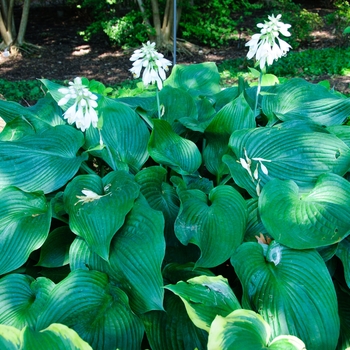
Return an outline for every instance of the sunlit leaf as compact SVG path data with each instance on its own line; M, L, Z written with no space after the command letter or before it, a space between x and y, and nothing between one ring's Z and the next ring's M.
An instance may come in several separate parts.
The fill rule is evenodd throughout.
M292 181L286 181L274 179L265 185L259 199L259 212L263 223L270 235L277 241L291 248L300 249L315 248L330 245L338 242L350 234L350 224L349 220L350 210L350 183L340 176L333 174L324 174L319 177L313 189L307 193L301 193L297 185Z
M262 101L262 111L269 119L273 119L276 115L281 121L296 120L311 121L320 125L340 125L350 114L350 100L339 95L330 92L324 87L320 85L310 83L305 80L296 78L290 80L283 84L278 85L273 89L274 95L265 95Z
M7 141L0 141L0 189L12 185L29 192L41 190L45 193L53 192L64 185L75 175L83 161L87 159L87 154L77 156L77 152L84 142L84 138L82 133L69 126L61 125L44 131L40 134L30 135L19 140L11 142Z
M293 335L303 340L308 350L313 350L322 348L335 349L338 339L340 326L339 321L337 300L333 283L323 259L315 250L293 250L273 241L268 247L265 254L262 246L258 243L248 242L241 245L237 250L231 261L243 287L243 295L242 304L243 308L258 312L271 327L272 338L282 335Z
M186 308L187 313L194 324L198 327L209 332L211 323L217 315L226 316L235 310L241 308L240 304L229 285L227 280L221 276L212 277L208 276L200 276L189 279L185 282L181 281L174 285L168 285L164 287L180 297Z
M0 323L21 329L26 326L35 327L37 319L43 310L51 292L55 285L51 280L41 277L36 280L30 276L19 274L10 274L0 278L0 311Z
M21 334L20 330L12 326L8 326L3 324L0 324L0 347L1 349L12 350L20 350L21 348Z

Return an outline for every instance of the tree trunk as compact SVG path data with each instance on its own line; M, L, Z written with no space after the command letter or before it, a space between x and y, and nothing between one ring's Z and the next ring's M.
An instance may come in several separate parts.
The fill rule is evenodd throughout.
M156 45L159 46L162 44L163 39L162 37L161 24L158 0L151 0L152 7L153 23L156 34L156 39L155 37Z
M17 37L16 42L20 46L24 44L24 38L28 21L30 6L30 0L25 0L23 6L21 19L20 23Z

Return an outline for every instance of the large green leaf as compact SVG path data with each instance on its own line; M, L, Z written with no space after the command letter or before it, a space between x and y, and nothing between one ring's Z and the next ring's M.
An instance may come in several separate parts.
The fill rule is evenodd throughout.
M229 172L226 165L221 161L224 154L230 153L228 145L231 134L236 130L255 127L255 121L254 114L246 100L243 93L238 96L238 97L227 104L217 113L205 131L205 134L207 138L207 145L203 152L203 156L206 167L212 174L221 176Z
M98 110L99 114L99 118L103 120L101 132L103 143L107 146L101 151L92 152L97 156L102 157L110 166L116 170L113 165L116 164L116 169L120 168L117 163L124 163L128 165L132 171L137 172L147 160L149 156L147 150L147 145L149 140L150 134L145 124L139 116L128 106L115 100L104 97L99 100L99 105ZM97 129L89 128L86 132L86 142L85 146L93 148L100 144L100 135Z
M133 176L123 171L112 171L102 179L97 175L81 175L74 178L67 186L64 193L64 199L65 207L69 215L69 225L71 230L76 234L84 238L93 251L107 261L109 258L109 252L111 240L119 228L123 225L126 215L132 208L135 200L139 194L139 185L134 181ZM92 199L85 197L83 191L87 189L94 192L98 196Z
M114 350L118 348L122 349L139 350L144 331L141 320L131 311L126 294L120 289L108 281L108 276L103 273L96 271L76 270L72 272L52 290L48 301L42 313L37 320L36 331L40 331L46 328L53 323L62 323L76 331L81 338L90 344L93 349L106 350Z
M152 310L162 310L163 294L163 282L161 272L161 265L164 257L165 249L165 245L163 232L164 228L164 220L161 212L151 209L143 197L137 199L131 211L126 217L124 225L118 231L111 243L109 264L91 251L83 239L78 239L72 244L70 252L70 266L72 270L87 267L107 273L110 279L114 281L130 297L130 304L133 310L138 313L142 313Z
M349 220L350 210L350 183L340 176L333 174L324 174L319 177L314 187L310 192L301 194L299 189L295 182L275 179L266 184L259 198L259 211L261 219L269 234L277 241L291 248L300 249L316 248L333 244L338 242L350 234L350 224Z
M80 338L78 334L75 331L64 325L55 323L50 325L49 327L45 329L40 331L36 331L28 327L22 330L22 349L49 350L93 350L91 346L86 342Z
M176 134L172 129L170 124L163 120L154 120L154 128L153 128L148 146L148 150L151 157L158 163L169 166L177 172L184 175L191 174L197 171L201 164L202 159L199 151L195 143Z
M296 120L311 121L320 125L340 125L350 114L350 101L349 99L329 91L324 87L320 85L312 84L302 79L291 79L285 83L276 86L272 91L273 93L264 96L262 102L262 111L271 121L276 115L281 121Z
M151 350L188 350L192 349L205 350L208 337L207 332L195 326L188 316L184 305L180 298L167 290L165 294L164 307L165 311L152 311L142 315L142 318Z
M8 326L3 324L0 324L0 347L1 349L12 350L20 350L21 348L21 334L20 330L12 326Z
M34 328L37 320L37 319L43 310L51 292L55 285L51 280L41 277L36 280L30 276L19 274L10 274L3 277L0 281L0 311L0 323L21 329L27 326Z
M350 169L350 148L341 140L334 135L329 133L320 127L298 122L286 122L271 128L258 128L234 131L231 136L229 145L235 156L224 155L223 161L228 165L232 176L237 184L248 191L251 196L257 196L257 188L262 188L271 178L288 179L294 180L302 190L306 191L312 188L320 174L332 172L342 176ZM250 165L251 176L243 166L244 162Z
M186 245L192 243L198 246L201 251L201 256L195 266L208 267L214 267L219 265L231 257L235 250L242 243L247 220L247 215L246 204L242 196L232 186L218 186L211 190L208 196L203 192L199 190L188 190L179 186L177 190L181 202L180 211L175 223L175 231L176 235L182 244Z
M347 237L347 238L341 241L338 245L336 249L336 254L338 257L342 262L344 271L344 275L347 286L350 288L350 237Z
M193 97L187 92L180 89L173 88L170 86L166 86L160 91L159 95L160 103L164 112L162 115L162 119L167 121L171 125L173 130L178 134L180 134L186 130L184 126L181 122L183 117L188 123L191 119L193 123L198 121L198 113L195 101Z
M8 187L0 191L1 200L0 205L0 275L15 270L25 263L32 252L42 246L48 235L51 222L51 210L44 195L38 192L32 193L24 192L15 187Z
M217 67L215 63L209 62L204 63L187 65L176 64L172 70L171 74L165 82L164 85L166 86L168 85L172 87L182 89L189 92L193 96L206 96L215 94L220 92L220 76Z
M271 331L270 327L259 314L249 310L236 310L225 317L218 315L214 320L210 329L208 343L208 350L232 350L236 349L253 350L275 349L276 350L306 350L304 343L301 340L294 336L280 336L276 338L270 343L269 342Z
M87 159L87 154L77 156L77 152L84 142L84 138L82 133L69 126L61 125L46 130L40 134L30 135L19 140L11 142L7 141L0 141L0 189L10 185L17 186L23 190L31 192L40 190L46 193L52 192L63 186L75 175L83 161Z
M338 299L338 305L340 321L340 334L338 342L337 350L342 350L346 349L346 350L350 349L350 290L344 286L336 282L335 285L336 290Z
M271 327L273 338L286 334L295 335L304 341L308 350L319 349L335 349L338 339L340 326L339 321L337 300L334 286L325 263L319 254L314 250L293 250L273 241L265 250L265 257L263 248L260 244L251 242L243 243L237 250L235 256L230 260L243 286L242 307L258 312Z
M217 315L226 316L234 310L241 308L240 304L229 285L227 280L221 276L212 277L210 276L200 276L189 279L185 282L181 281L174 285L168 285L164 287L169 290L170 290L181 298L186 308L187 313L192 321L196 326L209 332L211 323Z

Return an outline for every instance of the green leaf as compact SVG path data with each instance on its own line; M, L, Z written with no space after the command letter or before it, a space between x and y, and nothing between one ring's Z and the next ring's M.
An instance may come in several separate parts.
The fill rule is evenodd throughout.
M337 247L336 254L337 256L342 262L344 270L344 275L347 286L350 288L350 242L349 237L340 242Z
M0 141L15 141L19 140L25 136L31 135L35 135L35 131L31 124L30 125L27 121L20 117L14 119L7 123L6 124L3 130L1 131L0 136Z
M0 141L0 189L10 185L16 186L25 191L31 192L40 190L45 193L49 193L54 191L65 185L77 172L82 162L87 159L87 154L77 156L77 152L84 142L83 134L71 127L61 125L44 131L40 134L34 135L29 135L19 140L11 142L5 141Z
M139 194L139 185L134 181L133 176L123 171L113 171L102 179L97 175L92 174L88 175L81 175L74 178L67 186L64 193L64 201L65 207L69 215L69 225L72 232L85 239L90 248L97 254L107 261L109 258L109 252L111 240L119 228L123 225L126 215L132 208L135 200ZM87 200L82 191L87 189L97 194L96 198L91 200Z
M350 115L350 100L330 92L324 87L320 85L310 83L302 79L297 78L289 80L285 83L276 86L273 91L275 95L268 95L263 97L262 104L262 111L271 121L276 115L281 121L296 120L310 121L320 125L339 125L343 123L346 118Z
M51 222L51 210L49 205L47 204L45 196L41 193L32 193L24 192L15 187L8 187L0 191L1 200L0 205L0 250L3 254L0 254L0 275L15 270L25 263L32 252L41 247L47 238Z
M3 277L0 281L0 288L1 292L0 297L0 307L1 311L0 318L0 323L15 327L21 329L26 326L35 327L37 319L43 310L51 292L55 285L53 282L46 278L40 277L36 280L30 276L18 274L10 274Z
M57 324L52 324L47 328L38 332L28 327L22 330L22 349L48 350L46 349L55 350L65 350L69 349L76 350L92 350L92 348L87 342L83 341L75 331L64 325L55 323Z
M163 282L161 272L161 267L164 257L165 250L164 233L164 220L161 213L150 208L145 199L141 197L137 199L130 213L126 216L124 225L118 231L111 243L109 264L96 255L92 253L85 242L81 239L77 239L71 246L70 257L71 269L73 270L86 267L107 273L111 281L114 281L130 297L130 304L133 310L138 313L143 313L152 310L162 310L163 294Z
M93 349L99 349L103 350L120 348L125 349L136 350L140 349L142 337L144 332L141 320L130 310L127 296L123 291L108 281L108 276L103 273L95 271L74 270L52 290L50 297L42 313L37 320L36 331L43 330L53 323L62 323L76 331L81 338L90 344Z
M69 248L75 237L75 236L70 230L68 226L63 226L51 231L47 239L41 248L39 261L35 266L50 267L60 267L69 264Z
M350 183L340 176L333 174L324 174L319 177L313 189L307 193L301 194L297 185L292 181L286 181L275 179L266 184L259 198L259 211L262 222L271 236L277 241L291 248L300 249L316 248L333 244L339 242L350 233L350 224L349 220L350 210Z
M270 236L267 231L261 220L260 215L258 211L258 198L252 198L248 200L247 200L248 220L246 230L244 237L244 241L251 241L255 242L257 241L256 237L259 237L261 233L265 236Z
M208 350L220 350L233 349L235 348L249 350L265 349L270 337L271 332L269 325L265 322L261 316L250 310L235 310L227 316L223 317L219 315L214 319L209 333L208 344Z
M243 93L238 96L238 97L227 104L217 113L205 131L205 134L207 138L207 145L203 153L205 164L208 169L212 174L221 176L228 173L227 166L221 161L224 154L230 153L229 150L228 145L231 134L236 130L255 127L255 121L254 114L246 100Z
M350 348L350 290L344 286L336 282L335 287L338 299L338 306L340 321L340 334L338 342L337 350L342 350L346 349L346 350Z
M211 323L217 315L226 316L234 310L241 308L240 304L228 283L227 279L220 276L211 277L209 276L200 276L189 279L185 282L181 281L174 285L168 285L164 287L180 297L186 308L187 313L194 324L198 327L209 332Z
M220 92L220 76L216 64L212 62L205 62L205 63L186 65L176 64L172 70L171 74L168 78L164 83L165 86L170 86L176 88L182 89L189 92L193 96L207 96L215 94Z
M12 350L20 350L21 348L21 331L16 328L12 326L8 326L3 324L0 324L0 347L1 349Z
M231 261L236 273L242 284L243 289L242 308L250 309L259 313L270 326L273 338L288 334L296 336L304 341L308 350L321 349L335 349L339 334L339 321L337 300L333 283L323 259L315 250L293 250L273 241L267 248L265 255L263 248L260 244L251 242L243 243L237 250Z
M179 186L178 193L181 203L180 211L175 223L175 231L176 235L182 244L186 245L192 243L198 246L201 251L201 256L195 265L199 267L214 267L219 265L231 257L237 247L241 244L246 226L247 216L246 204L242 196L232 186L218 186L211 190L208 197L201 190L190 190L184 189Z
M99 119L103 118L103 126L101 132L103 142L109 149L105 148L101 151L92 152L92 154L102 158L113 168L113 161L111 161L111 155L119 170L118 162L126 164L131 168L133 172L137 172L147 160L149 156L147 150L147 145L149 140L150 134L145 124L139 116L129 107L115 100L104 97L99 100ZM92 148L100 144L100 135L97 129L93 128L89 128L86 132L86 142L85 147Z
M163 120L154 120L154 127L152 131L148 146L148 150L150 155L156 162L170 167L180 174L185 175L195 173L200 166L202 161L200 152L195 143L176 134L172 129L169 123Z
M263 349L290 350L306 350L304 343L296 337L292 336L280 336L276 338L269 344L269 340L271 332L270 327L259 314L249 310L235 310L227 316L223 317L219 315L214 319L209 333L208 346L208 350L218 350L239 349L252 350Z
M325 173L333 173L343 176L350 167L350 148L342 141L334 135L327 132L322 128L308 124L297 122L284 122L283 124L270 128L258 128L234 131L231 136L229 145L235 156L224 155L223 161L228 165L232 177L239 186L247 190L252 197L257 196L257 187L263 188L266 183L273 178L294 180L303 192L311 189L319 176ZM251 162L250 169L252 176L242 165L242 158L247 162ZM261 163L266 167L267 173L263 171ZM257 169L257 180L253 175ZM315 146L322 145L322 147Z
M186 121L192 120L198 122L198 113L195 101L193 97L187 92L180 89L173 88L170 86L165 86L159 93L160 104L162 109L164 109L164 113L162 116L162 120L166 120L171 126L174 132L180 134L186 130L181 120L186 117Z
M188 316L184 305L179 297L167 291L165 294L164 307L165 311L152 311L142 315L142 318L151 350L177 350L200 349L206 349L207 339L208 339L207 332L196 327L192 322Z

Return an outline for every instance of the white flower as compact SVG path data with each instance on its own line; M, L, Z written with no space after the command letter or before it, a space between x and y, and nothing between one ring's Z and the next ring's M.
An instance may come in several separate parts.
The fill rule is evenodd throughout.
M79 195L75 196L79 199L75 204L76 205L80 202L82 202L82 204L93 202L93 201L98 200L103 197L109 195L111 195L111 193L108 193L104 195L99 195L96 193L92 191L85 188L81 191L83 194L83 196L77 196Z
M135 50L133 54L129 60L134 61L133 66L129 71L132 72L134 77L136 78L140 77L141 72L142 68L145 68L142 77L143 82L146 87L150 84L157 83L158 90L162 90L162 83L166 78L166 71L168 71L168 67L172 64L169 60L165 59L163 55L155 50L155 42L151 43L149 41L145 44L141 44L144 46L140 49Z
M68 123L71 124L75 123L77 128L81 129L83 132L90 127L91 124L95 128L97 127L98 117L97 113L95 109L98 105L96 101L98 97L88 90L86 86L82 84L82 81L80 77L76 77L73 82L69 82L69 87L57 90L65 95L58 101L58 105L61 106L67 104L71 99L75 100L74 104L68 108L64 114L64 119L67 119Z
M291 35L288 30L292 26L289 24L285 24L279 20L283 17L280 14L276 17L272 16L268 16L269 21L265 21L265 24L260 23L256 26L261 29L260 34L254 34L249 42L245 44L250 48L247 54L247 58L250 59L255 56L256 60L259 64L261 69L264 69L267 63L268 66L272 64L274 60L277 60L288 52L291 47L289 44L280 38L279 37L279 33L287 37Z

